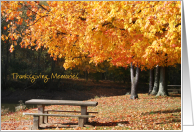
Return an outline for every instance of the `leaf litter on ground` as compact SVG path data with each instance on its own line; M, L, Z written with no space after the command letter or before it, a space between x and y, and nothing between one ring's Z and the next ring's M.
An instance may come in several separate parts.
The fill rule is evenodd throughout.
M44 130L181 130L181 97L170 97L172 96L158 97L150 96L146 94L139 94L139 99L133 100L129 99L131 95L115 96L94 98L87 101L97 101L99 106L93 107L88 107L88 111L97 111L99 114L90 114L95 116L95 118L89 118L89 122L93 124L95 127L71 128L60 128L55 125L53 128L43 129ZM33 116L24 116L22 112L31 113L35 113L37 109L36 108L32 109L28 109L12 113L10 113L1 116L1 130L29 130L33 123ZM78 119L71 117L49 117L48 122L51 123L74 123L74 124L78 123ZM46 106L46 109L50 109L72 111L80 111L80 106L52 105L50 106ZM69 113L72 114L78 114L76 113ZM55 111L50 113L56 113Z

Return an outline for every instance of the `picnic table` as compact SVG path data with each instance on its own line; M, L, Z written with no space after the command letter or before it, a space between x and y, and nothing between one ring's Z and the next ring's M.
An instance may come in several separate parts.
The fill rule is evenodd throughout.
M37 130L41 124L48 123L48 116L71 117L78 117L78 125L79 127L83 127L84 125L84 123L88 122L88 118L91 117L96 117L88 114L91 113L98 113L96 112L87 112L87 107L90 106L97 106L98 104L98 102L92 101L84 101L66 100L58 100L40 99L32 99L30 100L25 101L25 104L30 104L37 105L38 107L38 113L23 113L23 115L33 115L33 130ZM45 105L64 105L79 106L81 107L81 111L70 111L52 110L45 110ZM49 114L48 111L65 112L74 112L81 113L81 115L73 115L55 114Z
M181 92L181 85L167 85L168 88L167 89L168 91L174 93L175 92L180 94ZM170 90L169 88L170 86Z

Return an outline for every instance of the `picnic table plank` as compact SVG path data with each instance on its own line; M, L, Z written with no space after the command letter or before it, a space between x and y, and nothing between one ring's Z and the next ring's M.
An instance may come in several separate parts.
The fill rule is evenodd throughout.
M62 116L67 117L78 117L85 118L92 117L96 117L92 115L71 115L57 114L47 114L43 113L45 114L35 113L23 113L23 115L27 115L40 116L53 116L64 117Z
M171 87L176 86L174 87L178 86L176 87L181 87L181 85L166 85L169 86L173 86Z
M181 93L181 85L167 85L168 86L167 90L170 92L173 93L177 93L177 92L180 93ZM171 92L171 91L172 91L173 92ZM175 91L176 91L176 92L175 92Z
M98 104L98 102L92 101L81 101L65 100L53 100L43 99L45 100L41 99L33 99L25 101L25 104L33 104L40 105L38 104L43 105L67 105L82 106L97 106Z

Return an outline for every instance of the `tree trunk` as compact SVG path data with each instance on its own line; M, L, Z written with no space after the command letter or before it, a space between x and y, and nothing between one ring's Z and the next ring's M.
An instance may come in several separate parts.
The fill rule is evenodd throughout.
M49 92L53 92L53 88L57 86L54 85L56 84L52 82L54 82L54 78L51 78L52 73L54 75L55 75L54 71L55 73L55 60L54 62L53 57L51 57L51 66L50 77L48 90Z
M155 77L153 91L152 89L151 95L156 95L158 93L159 83L159 70L160 68L157 64L156 68Z
M55 75L55 72L54 74L55 70L55 60L54 62L53 57L51 57L51 65L50 78L52 74ZM50 79L50 84L52 84L53 80L53 78Z
M152 92L154 83L154 69L150 69L150 73L149 84L149 88L148 95Z
M54 61L52 56L52 60L51 71L51 75L53 73L54 75L55 69L55 61Z
M85 74L85 78L87 82L88 80L88 71L86 69Z
M15 61L16 51L17 50L14 50L13 53L13 58Z
M38 55L37 62L38 74L39 75L41 70L40 65L40 61L42 49L41 47L39 51L38 49Z
M43 65L44 70L42 71L45 71L45 55L43 55L43 57L44 67Z
M102 72L101 75L101 80L105 80L105 72Z
M167 87L167 86L166 71L167 67L161 67L160 70L160 75L159 86L159 90L156 96L166 96L164 95L168 96Z
M104 80L107 80L107 74L106 76L107 72L105 72L104 75Z
M5 89L7 86L7 78L9 65L8 62L9 64L9 44L7 44L6 47L6 56L5 65L5 69L3 70L5 70L4 74L5 72L4 77L4 85L3 89Z
M138 65L136 68L136 71L134 75L134 67L132 63L131 64L131 69L130 67L131 75L131 94L130 99L134 99L138 98L137 90L137 86L139 77L139 73L140 73Z
M33 67L34 61L34 57L35 55L33 51L30 58L31 58L31 69L33 73L34 71L33 72L34 69L34 65Z

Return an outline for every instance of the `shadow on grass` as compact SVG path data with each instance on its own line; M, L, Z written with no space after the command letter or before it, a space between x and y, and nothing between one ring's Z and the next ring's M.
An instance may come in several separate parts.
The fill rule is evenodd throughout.
M171 121L159 122L158 123L156 119L155 125L156 124L164 124L173 123L177 123L181 122L181 119L176 119L178 118L174 119L174 117ZM167 118L162 118L164 120ZM160 119L161 121L161 118Z
M156 111L146 112L141 115L144 115L157 114L166 113L170 113L181 112L181 109L175 109L173 110L166 110Z
M57 123L53 123L49 124L42 124L39 129L43 130L46 129L54 129L58 127L59 128L74 128L78 127L78 123L61 123L63 124ZM125 124L129 124L129 122L127 121L121 121L117 122L109 122L105 123L95 122L89 122L84 125L84 127L88 127L103 126L123 126Z
M171 93L170 92L168 96L160 96L152 95L150 94L148 99L150 100L151 99L159 99L167 97L181 97L181 94L176 93L178 94ZM145 94L147 93L143 93L141 94ZM138 92L138 94L139 94L139 93Z
M130 124L129 121L122 121L108 122L104 123L98 122L92 121L94 122L90 122L84 125L84 127L94 127L96 126L105 127L109 126L108 127L120 126L122 127L126 125L127 124L128 124L127 127ZM167 117L165 118L161 118L155 119L150 122L150 120L144 120L144 122L147 122L147 125L150 125L150 123L154 123L151 125L156 124L154 125L161 124L176 123L174 122L180 123L181 121L181 119L177 118ZM78 123L61 123L63 124L57 123L53 123L55 124L48 124L39 128L40 130L49 129L64 128L74 128L78 127ZM166 120L169 119L171 120Z
M129 122L127 121L120 121L116 122L117 121L113 122L108 122L104 123L96 122L91 122L90 124L94 126L122 126L124 124L129 124Z
M170 97L181 97L181 94L171 94Z

